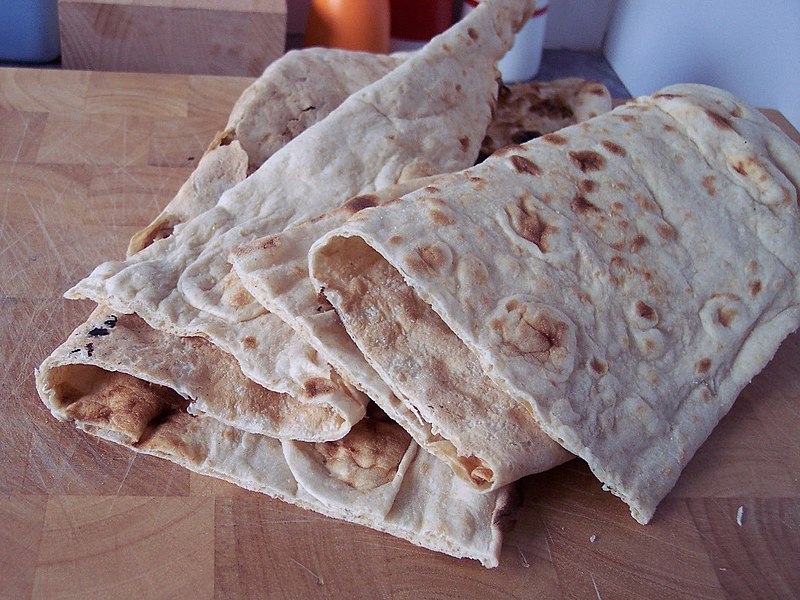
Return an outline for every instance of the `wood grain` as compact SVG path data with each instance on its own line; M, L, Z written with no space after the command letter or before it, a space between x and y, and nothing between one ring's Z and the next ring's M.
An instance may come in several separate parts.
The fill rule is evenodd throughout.
M285 45L287 8L285 0L243 0L220 2L205 0L149 0L145 2L130 0L59 0L59 23L63 66L70 69L141 72L257 76L269 64L284 53Z
M369 529L335 521L188 471L162 460L134 454L55 421L40 402L33 385L33 369L90 311L91 303L63 301L61 293L103 259L123 256L127 238L152 218L184 181L214 133L224 125L231 106L250 79L178 75L170 76L0 69L0 343L5 361L0 376L0 454L0 597L91 597L460 598L788 598L800 594L800 443L796 433L800 415L800 334L790 335L766 370L754 380L691 463L648 527L636 525L620 501L604 491L583 462L576 461L522 482L526 499L515 528L506 536L500 568L491 570L431 552ZM786 128L779 115L767 113Z
M214 591L214 500L209 498L132 496L59 496L50 496L46 507L33 586L34 596L99 598L118 597L169 598L186 597L209 598Z

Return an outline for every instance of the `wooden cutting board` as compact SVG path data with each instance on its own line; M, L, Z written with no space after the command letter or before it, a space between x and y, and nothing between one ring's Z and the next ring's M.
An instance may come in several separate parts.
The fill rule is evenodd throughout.
M147 598L151 597L402 598L658 598L789 597L800 593L800 337L790 335L766 370L753 381L686 470L648 527L635 524L623 503L607 493L580 460L523 481L525 500L516 529L506 537L500 568L492 570L427 551L381 533L323 517L94 439L52 419L34 390L33 369L90 313L91 303L64 301L60 294L102 260L122 256L129 236L152 219L188 176L211 137L225 124L230 107L250 80L233 78L0 69L0 337L5 361L0 376L0 597ZM778 114L769 113L783 128L792 129Z

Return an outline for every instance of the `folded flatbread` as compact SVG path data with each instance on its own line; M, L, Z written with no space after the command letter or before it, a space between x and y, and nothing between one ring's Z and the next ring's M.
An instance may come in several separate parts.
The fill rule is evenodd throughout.
M226 127L212 142L189 179L151 224L133 236L128 246L128 257L158 241L171 236L175 229L215 206L223 192L245 179L249 170L259 165L304 129L325 117L336 108L347 95L380 78L402 61L398 58L365 53L313 48L290 52L273 63L243 93L234 105ZM260 391L256 394L205 396L212 399L204 403L191 394L187 396L178 370L169 386L191 399L190 412L213 416L222 422L248 431L309 440L326 440L340 438L363 414L364 398L321 364L315 377L309 375L307 366L303 393L300 397L279 393L268 393L255 384L249 387ZM298 350L297 361L315 359L295 338L289 341ZM205 346L179 364L206 364L200 353ZM245 344L256 344L255 338L247 338ZM124 330L116 335L117 339L127 334Z
M132 237L127 254L134 254L158 239L170 236L175 227L214 207L224 191L241 181L295 137L328 115L353 93L381 78L401 63L405 55L387 55L322 48L308 48L300 50L291 50L268 66L262 75L246 88L234 104L226 126L210 144L207 153L229 154L215 158L216 168L207 168L200 176L196 172L150 225ZM224 150L236 140L241 151L232 156L231 150Z
M231 258L235 271L248 291L269 310L292 326L345 378L378 403L385 412L407 430L421 446L447 462L460 477L481 489L494 489L531 473L542 472L573 457L540 430L532 416L517 401L483 381L469 388L460 384L472 378L453 377L448 381L409 376L404 385L388 386L348 336L337 315L315 289L308 277L308 251L314 242L364 208L383 204L421 187L439 185L442 176L404 182L377 192L354 197L334 211L291 227L280 233L258 239L237 249ZM526 138L552 132L565 125L611 110L611 99L604 85L575 78L550 82L515 84L501 89L497 110L482 144L483 148L512 144L522 135ZM413 319L408 325L408 331L376 330L374 334L409 340L414 336L426 335L421 327L426 320ZM460 409L431 413L418 408L446 393L454 398L447 403ZM434 372L435 364L418 364L418 372ZM453 356L452 360L466 369L466 362ZM403 305L387 306L387 310L403 310ZM373 289L379 295L383 288L380 281Z
M283 440L235 429L212 417L188 414L186 395L194 396L197 405L247 394L271 394L245 378L234 359L201 338L180 338L153 329L135 315L118 315L101 306L45 361L37 373L37 387L46 405L58 419L71 421L82 430L140 452L166 458L198 473L214 476L322 514L371 527L452 556L477 559L489 568L498 564L504 522L512 515L516 499L512 487L487 495L469 490L445 465L418 447L401 427L373 409L340 441L313 443ZM301 417L293 410L279 416L294 419ZM271 401L264 404L272 411L277 403Z
M174 327L161 331L129 311L101 304L85 323L36 370L37 390L54 415L98 436L232 482L335 517L361 523L454 556L476 558L489 567L498 564L501 526L511 508L511 487L485 496L466 488L447 467L419 449L402 429L373 408L345 437L335 442L324 441L341 437L364 415L366 400L356 395L359 410L343 430L331 433L330 425L342 421L342 410L330 400L332 387L349 388L325 365L324 377L305 376L304 398L266 388L245 375L237 358L206 339L211 335L180 336ZM153 224L130 241L128 266L182 238L187 245L201 245L214 238L216 222L209 222L212 236L183 234L213 210L226 190L235 188L262 159L282 152L270 148L270 134L250 131L260 117L250 114L256 105L267 111L273 103L283 108L281 97L263 103L263 90L276 89L260 80L241 98L225 132L215 140L186 185ZM499 52L493 27L501 32L500 44L507 45L525 10L496 1L488 19L461 33L474 43L484 29L491 53ZM169 261L161 272L156 261L126 273L136 293L152 299L175 284ZM295 346L284 352L288 360L277 368L303 367L311 348ZM490 84L468 96L480 105L475 110L482 117L491 113ZM484 132L477 126L474 139L458 139L458 153L477 155L478 143ZM403 162L411 152L407 148L395 167L410 176L434 163ZM158 306L167 321L184 318L169 311L181 308L167 301ZM243 347L252 350L259 340L244 337ZM308 82L290 69L289 80L296 75L296 88ZM446 58L459 46L446 44L441 49ZM265 431L297 439L292 441L260 434ZM334 108L316 95L327 115ZM348 55L342 54L335 59L346 69ZM325 91L318 80L309 95ZM285 130L296 135L292 116ZM375 106L392 108L391 97ZM300 111L315 114L317 103ZM265 209L287 210L278 203ZM411 144L399 135L393 142ZM280 119L269 129L280 131ZM313 139L331 141L324 133ZM446 82L457 87L458 78Z
M280 319L269 313L246 292L226 260L231 249L260 235L280 232L291 224L322 214L353 196L424 175L459 170L475 162L497 98L496 63L512 43L514 34L531 12L533 1L492 0L412 55L381 79L348 97L326 117L294 138L267 159L253 174L223 192L213 207L167 230L170 234L149 244L125 260L104 263L67 293L68 298L90 298L122 314L136 313L152 327L178 336L203 336L234 357L247 377L273 391L290 395L302 403L325 401L341 425L340 436L364 414L367 399L334 372L303 339ZM286 437L273 423L263 422L257 431ZM313 440L319 431L310 429L301 439ZM214 406L206 406L207 414L215 414ZM229 425L250 427L233 421Z
M383 76L402 62L402 57L317 48L291 51L270 65L261 76L248 86L234 105L226 127L215 138L196 169L174 198L150 224L131 238L127 254L131 256L157 241L171 236L176 228L213 208L225 191L233 187L304 130L323 119L351 94ZM226 399L217 395L205 405L198 401L189 406L192 412L206 414L244 430L310 440L326 440L339 438L362 416L365 399L351 389L324 365L318 365L316 376L307 374L300 397L259 390L258 395L244 394ZM314 358L295 338L288 343L298 350L298 361L305 357ZM172 389L181 390L183 383L178 376L171 383ZM245 338L244 344L257 344L256 338ZM291 426L285 418L289 413L295 414ZM194 360L202 363L209 362L196 354Z
M800 148L763 116L721 89L679 84L589 121L498 152L481 164L383 206L362 210L311 248L309 271L366 357L395 392L417 379L430 395L415 408L424 415L463 413L450 394L433 395L467 379L489 380L531 414L544 431L566 449L586 460L604 487L625 500L637 521L647 523L690 459L731 406L741 389L768 363L782 340L800 324L800 221L796 196L800 180Z

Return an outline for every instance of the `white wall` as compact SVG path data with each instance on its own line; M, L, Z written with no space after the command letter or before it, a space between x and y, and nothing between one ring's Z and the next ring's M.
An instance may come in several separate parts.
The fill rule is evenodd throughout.
M602 48L603 40L613 9L614 0L551 0L548 9L547 26L544 44L544 48L598 51Z
M800 129L800 0L617 0L605 42L605 56L632 95L647 94L670 83L683 82L705 83L727 89L751 104L779 109L795 127Z

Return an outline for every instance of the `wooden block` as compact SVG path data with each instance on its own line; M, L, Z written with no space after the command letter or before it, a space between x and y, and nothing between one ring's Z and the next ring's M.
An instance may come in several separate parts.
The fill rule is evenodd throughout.
M286 31L286 0L107 0L59 0L59 20L63 67L70 69L223 75L257 76L284 52Z

